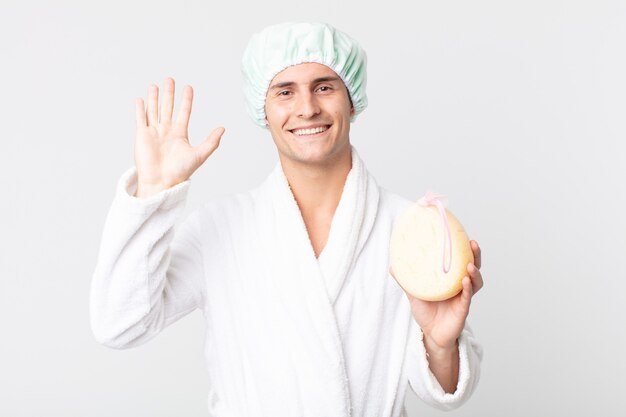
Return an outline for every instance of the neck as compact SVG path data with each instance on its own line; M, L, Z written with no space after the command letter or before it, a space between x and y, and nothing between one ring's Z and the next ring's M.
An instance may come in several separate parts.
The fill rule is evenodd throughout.
M351 148L348 144L345 152L341 152L334 160L321 164L304 164L280 157L282 167L296 201L305 220L312 217L332 217L341 197L347 176L352 167L352 155Z

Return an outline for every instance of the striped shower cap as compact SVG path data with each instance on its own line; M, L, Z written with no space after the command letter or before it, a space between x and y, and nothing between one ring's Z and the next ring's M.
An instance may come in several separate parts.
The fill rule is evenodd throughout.
M343 81L347 88L355 111L351 121L367 106L366 85L366 54L357 42L344 33L325 23L294 23L290 22L270 26L253 35L244 51L241 66L244 82L243 87L247 112L258 126L266 127L265 102L266 96L271 80L280 72L289 66L311 62L325 65L333 70Z

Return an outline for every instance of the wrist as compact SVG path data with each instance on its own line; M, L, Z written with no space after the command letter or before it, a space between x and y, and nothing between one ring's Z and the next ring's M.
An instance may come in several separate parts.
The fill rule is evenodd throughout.
M458 339L451 345L446 345L440 346L433 341L430 337L425 337L424 342L426 353L428 366L431 371L439 383L444 392L449 393L453 393L456 391L458 382L460 361L458 346Z
M140 198L146 198L156 194L168 188L166 186L158 184L146 184L138 183L136 192L135 192L134 196Z
M451 343L444 344L440 344L435 341L429 336L425 334L423 339L425 348L428 356L431 357L445 359L458 354L458 338Z

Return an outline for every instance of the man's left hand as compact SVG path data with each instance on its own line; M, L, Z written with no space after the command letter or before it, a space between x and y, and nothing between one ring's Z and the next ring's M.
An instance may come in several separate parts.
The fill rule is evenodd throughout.
M426 345L443 352L455 349L457 341L463 329L473 295L477 293L483 286L483 279L480 271L481 263L481 251L478 242L471 240L470 244L474 257L474 263L469 263L467 267L468 275L462 279L462 291L452 298L441 301L425 301L412 296L405 291L410 303L413 317L421 328L424 335L424 341Z

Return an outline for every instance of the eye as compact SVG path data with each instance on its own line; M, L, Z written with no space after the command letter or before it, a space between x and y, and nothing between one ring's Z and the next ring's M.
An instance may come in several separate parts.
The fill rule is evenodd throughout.
M320 86L319 89L320 91L324 92L332 90L332 87L328 86Z
M277 93L278 96L288 96L291 92L288 90L282 90Z

